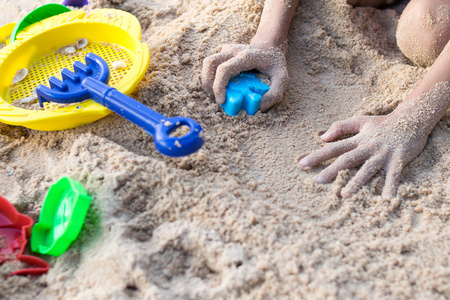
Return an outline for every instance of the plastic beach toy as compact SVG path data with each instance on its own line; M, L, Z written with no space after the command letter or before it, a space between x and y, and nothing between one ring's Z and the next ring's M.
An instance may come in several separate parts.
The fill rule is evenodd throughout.
M49 268L49 264L41 259L33 256L23 255L24 249L27 242L33 223L32 219L22 214L18 213L14 206L7 200L0 195L0 265L6 261L17 260L34 267L11 272L10 276L17 275L38 275L47 272Z
M44 202L38 223L34 226L32 231L31 246L32 251L54 256L58 256L65 252L71 244L78 236L84 223L85 218L91 202L91 198L80 183L68 177L63 177L50 188Z
M0 28L0 43L3 43L4 45L9 44L11 35L16 23L10 23L6 24L1 27Z
M167 118L130 97L126 96L115 89L107 85L109 78L109 71L108 64L100 57L92 53L88 53L85 57L86 65L76 60L73 66L75 73L65 69L61 70L63 82L55 77L51 77L49 80L51 88L43 85L38 86L36 90L39 100L40 105L43 106L45 102L68 103L79 102L90 98L113 111L144 129L148 133L154 136L154 142L157 150L162 154L174 157L185 156L193 153L200 149L204 142L202 135L202 127L196 121L186 117L175 117ZM182 126L189 126L190 132L180 137L175 136L171 138L170 133Z
M82 7L89 4L89 1L87 0L64 0L63 3L63 5L70 6L78 7Z
M45 19L62 13L69 12L70 9L63 5L51 3L39 7L35 9L28 14L20 21L16 24L11 34L11 42L15 41L17 33L29 26Z
M226 113L231 116L236 116L242 108L249 114L247 115L253 115L256 113L260 106L262 96L271 88L259 80L253 72L244 72L230 79L230 80L226 88L226 99L225 103L221 105Z
M11 104L15 101L34 97L35 88L41 84L48 84L48 78L52 76L61 77L60 70L65 67L71 69L74 61L82 59L86 53L95 53L107 61L110 71L110 80L109 85L126 94L131 93L139 83L147 70L149 61L149 53L147 44L141 42L141 28L138 20L132 15L124 11L112 9L97 9L87 13L82 10L71 11L50 17L26 27L17 33L15 42L10 43L0 50L0 121L7 124L21 126L38 130L50 131L68 129L90 123L104 117L109 114L110 110L90 100L63 107L55 103L46 103L44 108L38 110L22 108ZM69 48L69 53L61 53L61 49L75 44L80 39L86 39L88 43L84 47L73 52L73 47ZM11 85L17 71L24 68L28 70L27 77L15 84ZM5 43L12 32L0 34L5 38L0 43ZM125 67L114 69L114 63L120 61ZM7 30L12 26L1 28Z

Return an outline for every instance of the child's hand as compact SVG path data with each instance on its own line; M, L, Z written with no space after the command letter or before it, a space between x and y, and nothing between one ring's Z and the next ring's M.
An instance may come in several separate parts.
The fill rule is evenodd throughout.
M273 105L281 100L286 86L288 82L288 73L287 69L284 49L281 47L276 48L263 46L256 44L249 45L237 44L231 45L224 45L220 53L207 57L204 61L202 73L202 80L204 88L209 92L215 95L218 104L224 104L226 96L226 87L230 78L239 74L244 71L256 69L269 77L271 83L270 89L262 98L260 107L261 111L266 111Z
M300 161L300 166L309 167L315 166L334 157L339 157L334 162L320 173L317 179L318 183L328 183L335 179L339 171L363 165L356 174L342 190L341 194L344 198L348 198L355 193L374 176L383 167L387 171L385 184L382 194L383 198L389 199L395 197L400 179L401 172L405 165L417 156L425 146L429 133L418 121L403 114L394 112L386 116L356 116L343 121L335 122L321 137L322 141L329 142L334 141L343 135L356 134L355 136L339 141L327 144L322 148L313 152Z

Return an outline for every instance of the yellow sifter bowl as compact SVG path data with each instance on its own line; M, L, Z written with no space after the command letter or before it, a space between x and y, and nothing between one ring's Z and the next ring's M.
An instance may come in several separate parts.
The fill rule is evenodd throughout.
M82 10L73 11L54 16L27 27L17 35L16 41L4 47L0 52L0 121L12 125L18 125L37 130L52 131L73 128L95 121L109 114L110 110L90 100L63 107L55 103L46 103L44 107L36 110L20 108L11 104L20 99L32 99L36 87L41 84L48 85L48 79L53 75L61 80L61 71L64 67L73 71L73 62L78 60L84 63L84 56L88 53L95 53L101 57L108 63L110 70L110 78L109 85L126 94L132 93L146 72L149 62L149 53L148 46L140 41L141 37L141 28L137 19L132 15L123 11L111 9L98 9L87 13ZM28 75L16 84L12 84L17 71L27 68ZM86 47L74 50L72 46L80 39L87 39L88 43ZM70 51L60 51L70 48Z

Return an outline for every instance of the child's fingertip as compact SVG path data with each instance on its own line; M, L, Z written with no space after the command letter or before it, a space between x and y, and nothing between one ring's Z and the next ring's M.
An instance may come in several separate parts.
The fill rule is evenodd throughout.
M320 139L325 142L329 141L331 137L331 133L328 131L326 132L320 136Z
M269 108L265 105L261 105L260 108L261 112L266 112L268 109Z
M324 184L328 183L328 181L326 177L322 174L319 174L316 179L316 182L319 184Z
M346 199L351 197L353 193L352 193L351 189L346 187L347 188L342 189L341 194L341 196L345 199Z
M383 191L382 194L382 199L385 200L390 200L394 198L393 193L392 191Z
M272 107L274 103L272 101L268 100L264 101L263 103L263 101L261 102L260 109L262 112L266 112Z
M304 168L307 168L308 166L308 161L307 157L302 158L299 162L299 165Z
M221 95L217 95L216 98L216 102L220 105L224 104L226 99L225 98L225 97Z

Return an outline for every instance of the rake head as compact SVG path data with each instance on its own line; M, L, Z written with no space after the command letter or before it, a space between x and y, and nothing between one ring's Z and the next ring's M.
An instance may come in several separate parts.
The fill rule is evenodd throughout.
M83 80L88 77L98 80L106 84L109 82L110 76L108 65L104 59L93 53L88 53L85 57L86 65L76 60L73 65L75 73L65 68L61 70L62 80L52 76L49 79L50 88L40 84L36 89L40 106L43 107L43 102L71 103L80 102L91 98L90 92L82 85Z

